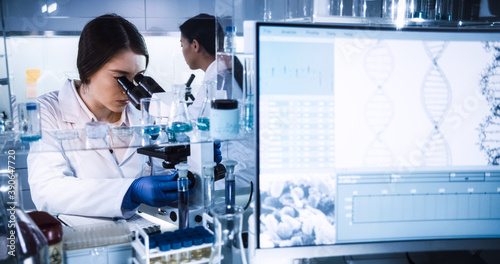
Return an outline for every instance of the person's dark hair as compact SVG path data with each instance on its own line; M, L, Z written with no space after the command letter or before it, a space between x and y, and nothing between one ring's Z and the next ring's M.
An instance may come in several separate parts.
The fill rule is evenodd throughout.
M222 50L224 37L224 32L220 24L216 20L214 16L203 13L191 18L186 21L179 27L182 34L191 44L195 38L198 42L210 55L215 56L216 52L215 44L216 40L216 31L217 31L218 43L218 50ZM216 29L217 24L217 30Z
M88 85L89 78L120 52L124 50L130 50L135 53L146 57L146 66L148 65L149 59L149 54L143 37L134 25L122 17L115 14L108 14L97 17L86 24L82 31L79 42L77 60L77 66L81 82Z

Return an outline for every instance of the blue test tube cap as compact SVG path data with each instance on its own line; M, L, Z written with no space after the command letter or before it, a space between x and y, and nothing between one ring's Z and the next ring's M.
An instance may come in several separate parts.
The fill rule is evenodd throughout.
M194 247L195 246L202 245L203 243L203 238L202 236L198 236L192 239Z
M171 249L176 250L176 249L180 249L182 246L182 241L177 239L173 240L172 239L171 245Z
M169 239L173 239L174 237L174 232L170 231L169 231L162 233L162 237Z
M174 236L180 236L178 235L182 236L184 233L184 229L178 229L173 231Z
M151 237L150 236L149 243L149 249L152 249L157 247L157 243L156 239L154 239Z
M196 233L196 231L192 228L186 228L188 229L184 229L185 234L189 236L190 235Z
M169 241L165 240L164 242L163 240L159 246L160 251L165 252L163 251L168 251L172 248L172 244Z
M214 235L213 235L208 232L204 234L203 235L203 242L206 243L213 243L215 239Z
M193 241L192 238L188 237L184 237L182 241L182 247L191 247L193 245Z
M198 232L199 233L201 233L207 230L205 228L204 226L197 226L193 228L195 229L194 230Z

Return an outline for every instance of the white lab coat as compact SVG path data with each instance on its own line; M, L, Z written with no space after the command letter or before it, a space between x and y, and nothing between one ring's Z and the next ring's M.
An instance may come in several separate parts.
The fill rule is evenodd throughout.
M255 158L256 156L255 139L248 137L243 140L233 141L223 141L221 144L222 160L234 160L238 162L238 164L235 168L235 174L237 175L236 182L237 188L247 187L250 186L250 182L256 183L256 175ZM205 93L204 89L200 89L195 96L195 100L192 105L188 109L191 118L196 119L201 111L202 104L205 97ZM205 73L203 82L209 81L218 82L218 76L217 61L215 61L210 64ZM220 180L215 183L215 189L224 189L224 181ZM234 98L238 98L242 96L242 92L239 88L232 91L238 93L234 95ZM219 64L219 70L224 70L224 64Z
M150 174L151 169L147 162L149 157L136 153L136 148L127 148L119 164L108 149L93 150L65 151L57 140L42 134L42 140L34 144L28 156L28 177L32 198L38 210L48 211L52 214L68 214L88 216L111 217L130 217L135 211L125 211L121 209L122 199L135 178ZM91 119L91 113L81 100L74 86L74 81L68 80L60 91L51 92L38 98L41 107L42 130L45 131L84 128L86 122L96 121ZM129 126L140 125L140 112L129 104L125 110ZM130 144L133 144L140 140L140 136L135 135ZM161 168L157 162L154 171ZM43 150L43 153L32 149Z

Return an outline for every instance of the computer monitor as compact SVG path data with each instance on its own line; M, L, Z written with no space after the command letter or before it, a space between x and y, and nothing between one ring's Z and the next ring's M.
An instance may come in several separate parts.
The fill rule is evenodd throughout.
M257 255L261 261L313 257L417 251L478 249L500 249L500 112L500 28L415 27L399 29L388 25L304 24L270 23L256 23L257 100L258 182L257 209Z

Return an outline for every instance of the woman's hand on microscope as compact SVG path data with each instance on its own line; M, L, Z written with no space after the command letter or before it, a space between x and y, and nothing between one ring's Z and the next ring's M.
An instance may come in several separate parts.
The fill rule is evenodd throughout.
M138 207L141 203L155 207L160 207L164 206L178 198L177 189L177 183L174 179L178 172L175 172L170 175L164 175L144 176L133 181L123 199L122 208L129 210Z

